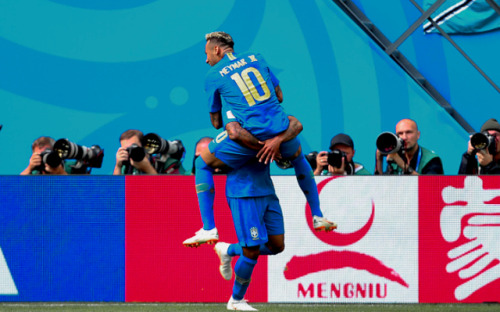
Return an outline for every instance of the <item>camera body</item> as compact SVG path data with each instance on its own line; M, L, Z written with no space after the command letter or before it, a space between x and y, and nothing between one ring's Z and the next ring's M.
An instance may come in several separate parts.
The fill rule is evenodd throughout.
M72 142L67 139L58 139L54 144L54 151L58 154L61 159L74 159L77 161L75 165L72 166L72 173L90 173L90 168L101 168L104 155L104 152L99 145L93 145L90 147L82 146Z
M53 151L49 149L46 149L40 153L41 159L41 164L34 169L40 172L45 172L45 164L48 164L50 167L55 168L62 164L62 160L57 152Z
M488 149L489 154L494 155L496 154L496 144L495 137L491 135L486 131L482 132L479 132L472 135L470 139L471 144L475 151Z
M328 164L335 168L341 168L342 166L342 159L344 159L344 163L347 164L347 160L346 153L338 149L334 149L328 153L328 157L327 160Z
M126 149L128 153L129 157L129 161L131 159L136 162L143 160L146 154L145 149L137 144L133 143L135 144L132 144L128 147Z
M125 173L130 174L132 173L132 169L133 167L131 165L130 160L133 160L135 162L139 162L143 160L146 155L144 148L135 143L132 144L125 149L128 153L128 160L124 161L123 161L122 165L125 166Z
M318 153L317 151L313 151L306 155L305 156L306 160L308 161L313 171L315 170L317 166L317 162L316 160Z
M342 158L344 158L344 163L347 164L347 157L346 153L338 149L335 149L327 153L327 161L330 166L337 168L341 168L342 166ZM313 151L306 155L305 156L306 160L308 161L312 169L315 170L317 167L317 163L316 159L318 154L320 154L316 151ZM322 166L324 167L320 170L326 170L329 168L326 166Z
M404 140L399 137L393 133L389 132L383 132L377 137L376 144L378 150L384 155L386 155L399 152L403 149L404 145Z

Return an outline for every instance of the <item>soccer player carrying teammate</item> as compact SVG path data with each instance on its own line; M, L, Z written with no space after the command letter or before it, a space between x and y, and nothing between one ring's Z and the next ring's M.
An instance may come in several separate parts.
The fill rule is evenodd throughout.
M232 212L233 221L238 240L237 244L218 242L214 248L220 259L219 271L224 279L231 280L233 271L231 264L233 256L239 256L234 268L235 277L232 294L227 304L227 310L253 311L257 310L248 304L244 297L250 282L252 273L258 259L259 255L273 255L284 251L284 224L282 211L270 176L269 164L265 165L254 159L240 168L232 171L227 175L226 190L227 200Z
M218 233L215 225L213 209L214 193L213 170L224 165L236 170L256 155L266 163L280 157L291 161L295 171L299 185L304 193L311 209L314 229L322 231L330 231L336 228L336 224L324 218L320 208L318 192L311 167L302 152L298 137L286 141L282 134L290 127L290 120L297 120L287 115L281 105L283 98L278 79L273 75L261 54L249 53L235 54L233 49L234 43L230 35L223 32L215 32L206 35L206 62L212 66L206 77L205 88L209 97L210 115L213 126L218 129L222 127L222 101L226 102L224 107L227 131L220 133L215 140L218 144L213 148L205 149L196 161L196 189L203 223L203 227L192 237L182 242L185 246L196 247L204 243L214 243L218 241ZM224 140L227 134L230 140Z

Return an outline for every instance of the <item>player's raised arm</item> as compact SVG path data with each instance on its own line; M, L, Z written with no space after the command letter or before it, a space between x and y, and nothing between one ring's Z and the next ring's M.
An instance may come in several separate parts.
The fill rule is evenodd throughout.
M283 101L283 93L279 85L275 87L275 92L279 102L282 103Z
M243 128L241 126L238 122L234 121L226 124L226 130L230 139L235 142L245 147L255 150L260 150L263 146L256 137L255 137L249 132Z
M219 129L223 126L221 111L217 111L219 112L211 113L210 112L210 116L211 122L214 127L214 128Z

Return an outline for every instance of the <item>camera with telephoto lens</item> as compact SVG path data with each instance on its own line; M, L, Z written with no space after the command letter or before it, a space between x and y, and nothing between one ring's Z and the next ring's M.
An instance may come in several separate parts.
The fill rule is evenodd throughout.
M481 132L473 134L470 139L471 144L475 151L488 149L489 154L494 155L496 154L496 145L495 136L490 135L487 131L483 131L485 132Z
M327 161L330 166L337 168L341 168L342 166L342 159L344 159L344 163L347 164L347 162L346 153L340 150L336 149L335 149L328 153L328 156Z
M185 149L182 143L182 141L178 140L169 141L164 139L158 135L154 133L149 133L144 136L142 140L142 144L145 150L148 154L152 155L152 163L154 167L158 173L169 173L174 170L178 169L181 165L185 155ZM168 167L165 166L170 158L176 160L173 164L167 165Z
M404 142L401 138L394 134L390 132L382 132L378 137L376 141L376 146L379 151L384 155L386 155L394 153L401 151L404 146Z
M59 157L62 159L74 159L77 161L75 165L72 166L72 173L90 173L90 168L101 168L104 155L104 152L99 145L93 145L90 147L82 146L72 142L67 139L58 139L54 144L54 151L58 153Z
M41 159L41 164L34 169L40 172L45 172L45 164L48 164L50 167L55 168L62 164L62 160L59 156L58 153L49 149L46 149L40 153Z
M185 152L185 148L180 140L169 141L164 139L158 135L154 133L147 133L143 138L142 143L146 152L151 155L159 154L160 155L169 155L169 157L180 160L184 158Z

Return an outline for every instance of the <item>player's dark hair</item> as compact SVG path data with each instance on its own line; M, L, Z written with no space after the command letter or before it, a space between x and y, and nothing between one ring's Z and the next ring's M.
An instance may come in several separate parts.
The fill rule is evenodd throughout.
M142 131L133 129L131 129L122 133L119 139L119 141L126 140L136 136L138 137L139 141L142 141L143 137L144 136Z
M35 140L32 144L32 151L34 151L35 147L37 147L41 148L45 146L50 145L52 149L53 144L54 146L55 141L53 138L45 136L42 136Z

